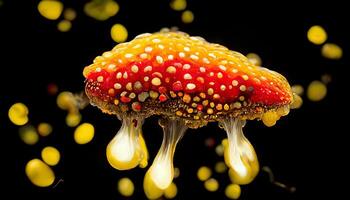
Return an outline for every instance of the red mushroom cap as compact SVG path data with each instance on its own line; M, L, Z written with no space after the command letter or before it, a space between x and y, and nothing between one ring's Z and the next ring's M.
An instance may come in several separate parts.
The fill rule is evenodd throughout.
M166 32L168 33L141 34L130 42L119 44L111 51L106 52L96 58L93 63L85 68L83 73L86 79L86 92L91 101L105 112L121 115L135 114L148 116L155 114L166 115L170 117L181 117L189 120L206 122L228 117L239 117L243 119L249 119L260 118L263 113L269 110L274 110L288 106L292 100L292 92L286 79L281 75L273 71L254 65L244 56L238 52L232 51L221 45L209 43L199 37L193 37L181 32Z

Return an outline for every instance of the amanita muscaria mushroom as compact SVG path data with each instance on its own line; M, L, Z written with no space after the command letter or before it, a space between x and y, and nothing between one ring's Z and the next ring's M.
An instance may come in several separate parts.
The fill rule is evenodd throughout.
M288 114L293 97L290 87L287 81L282 75L262 67L256 66L249 62L246 57L221 45L209 43L200 37L193 37L181 32L161 32L152 34L147 33L138 36L130 42L119 44L110 51L104 53L96 58L93 63L85 68L83 73L86 78L86 92L92 104L97 106L104 112L117 115L119 119L123 121L121 129L107 147L107 159L113 167L122 170L132 168L140 164L146 167L148 154L141 132L144 119L152 115L162 115L160 123L164 131L163 143L152 165L146 174L144 182L145 192L149 198L156 197L173 181L173 166L172 161L176 145L188 127L195 128L203 126L210 122L218 121L221 127L226 130L228 137L228 149L225 154L225 159L234 172L237 184L245 184L251 182L259 170L256 154L252 146L244 136L242 130L246 120L260 119L268 126L272 126L280 117Z

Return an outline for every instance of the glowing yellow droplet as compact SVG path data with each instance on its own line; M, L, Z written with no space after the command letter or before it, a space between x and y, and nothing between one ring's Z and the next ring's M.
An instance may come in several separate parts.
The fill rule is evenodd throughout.
M181 18L183 23L192 23L194 19L194 15L192 11L188 10L187 10L183 12Z
M29 112L27 106L22 103L14 103L10 108L8 112L8 116L11 122L15 124L20 126L26 124L28 121L28 114Z
M21 138L23 142L29 145L33 145L37 143L39 139L39 137L34 127L30 126L20 127L19 132L20 138Z
M308 30L307 35L309 41L317 45L323 44L327 39L327 34L323 27L316 25L314 26L313 26Z
M52 126L48 123L40 123L37 128L39 135L43 136L44 137L49 135L52 131Z
M255 53L248 53L246 56L251 63L257 66L261 66L262 65L262 61L259 55Z
M71 21L75 19L77 14L76 15L76 11L75 10L71 8L67 8L66 10L65 8L63 15L65 19Z
M67 126L72 127L76 127L80 122L82 117L80 113L78 112L70 112L66 117L66 122Z
M300 96L303 95L304 91L304 89L302 85L296 84L297 85L293 85L291 88L293 93L295 93Z
M53 166L57 165L60 159L60 153L55 147L49 146L43 149L41 153L42 159L44 162L51 166Z
M169 186L169 187L164 190L164 196L169 199L173 199L177 194L177 188L176 184L172 182Z
M111 31L111 36L114 41L119 43L121 42L125 42L127 40L128 34L127 29L121 24L116 24L112 26Z
M180 175L180 169L177 167L175 167L174 170L174 178L178 178Z
M308 87L307 90L307 97L312 101L319 101L323 99L326 96L327 92L327 88L325 84L319 81L312 81Z
M223 162L217 162L215 165L215 171L218 173L224 173L227 169L227 167L225 163Z
M216 155L223 156L224 150L223 146L224 145L220 144L216 146L215 151L215 152L218 154Z
M332 43L327 43L323 45L321 51L322 54L325 58L332 59L336 60L341 58L343 54L343 51L341 47L336 44Z
M132 181L128 178L123 178L119 180L118 185L118 190L121 195L128 197L133 195L134 191L134 185Z
M197 176L199 180L204 181L205 181L210 178L210 177L212 174L212 172L210 168L205 166L203 166L199 168L197 172Z
M281 117L276 113L278 112L272 111L268 111L262 115L262 121L266 126L270 127L275 125L277 121Z
M59 22L57 26L58 30L62 32L66 32L70 30L72 25L70 21L66 20L63 20Z
M75 105L75 102L74 97L72 93L67 91L63 91L65 92L61 92L57 97L56 102L59 108L63 109L64 110L69 110L71 112L76 111L77 109Z
M119 10L119 6L117 2L110 0L109 2L108 0L105 6L105 11L107 15L111 17L112 16L116 15L117 14Z
M231 184L227 186L225 190L225 194L228 198L233 199L237 199L239 198L241 193L241 189L239 185L237 184Z
M297 109L301 107L303 103L303 102L302 98L298 95L294 93L293 94L293 101L291 105L290 106L291 109Z
M51 20L55 20L58 19L61 14L63 9L63 5L60 1L52 0L42 0L38 5L38 10L41 15L46 18Z
M51 186L55 179L55 175L51 168L39 159L31 159L27 164L25 168L25 172L30 181L35 185L41 187L46 187Z
M187 3L187 1L185 0L173 0L170 2L170 6L173 10L177 11L181 11L185 9L186 9Z
M148 170L145 175L143 184L145 195L146 195L148 199L157 199L162 196L164 191L159 188L154 182L150 175L150 173Z
M212 192L214 192L218 190L219 186L219 184L217 180L213 178L209 178L211 179L206 180L204 183L205 188L209 191Z
M88 123L84 123L80 125L76 128L76 129L74 133L74 139L76 143L81 144L86 144L90 142L93 139L94 135L94 126L92 124Z

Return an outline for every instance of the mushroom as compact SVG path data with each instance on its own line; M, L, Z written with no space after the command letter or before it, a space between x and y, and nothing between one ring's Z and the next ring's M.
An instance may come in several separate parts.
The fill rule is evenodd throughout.
M228 147L225 153L225 160L232 170L237 183L246 184L252 181L259 169L257 158L254 149L242 132L246 120L258 119L268 126L273 126L280 117L288 114L294 96L286 79L280 74L262 67L255 66L244 56L221 45L209 43L200 37L192 37L182 32L162 32L153 34L147 33L138 36L132 41L119 44L110 51L104 53L96 58L93 63L85 68L83 73L86 79L86 93L92 104L100 108L103 112L117 115L122 122L122 127L107 148L107 159L113 167L123 170L132 168L140 164L147 165L148 153L141 133L143 120L152 115L161 115L160 124L164 130L163 143L144 180L147 197L153 196L146 187L151 185L160 190L166 189L173 180L173 156L177 142L181 139L187 128L196 128L204 126L209 122L219 122L219 126L227 131L228 141Z

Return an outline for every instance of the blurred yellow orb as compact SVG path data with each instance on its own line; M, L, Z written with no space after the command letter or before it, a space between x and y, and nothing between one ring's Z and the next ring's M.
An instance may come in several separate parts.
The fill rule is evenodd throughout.
M219 163L218 161L215 165L215 171L218 173L224 173L227 169L227 167L225 163L221 161Z
M223 156L224 152L224 148L222 144L220 144L216 146L215 151L217 155L222 156Z
M67 126L72 127L76 127L80 122L82 117L80 113L78 112L70 112L66 117L66 122Z
M262 61L259 55L255 53L248 53L246 56L251 63L257 66L261 66L262 65Z
M73 24L69 21L67 20L63 20L59 22L57 26L58 30L62 32L67 32L71 29L72 25Z
M113 0L102 0L104 1L98 0L93 0L89 2L87 2L84 6L84 10L85 14L97 20L103 21L108 19L113 16L117 14L119 10L119 6L118 3Z
M187 5L187 1L185 0L173 0L170 2L170 6L173 10L178 11L180 11L185 10Z
M77 15L75 10L71 8L68 8L64 10L63 15L65 19L71 21L75 19Z
M307 96L309 100L314 101L319 101L323 99L326 96L327 92L327 88L325 84L323 82L319 81L316 80L311 82L307 89Z
M239 198L241 193L241 189L239 185L237 184L231 184L227 186L225 190L225 194L228 198L233 199L237 199Z
M41 153L42 160L46 163L51 166L53 166L57 165L60 160L60 153L55 147L49 146L43 149Z
M327 34L323 27L319 26L320 25L315 25L310 28L307 33L307 37L309 41L317 45L323 44L327 39Z
M53 183L55 179L55 175L52 169L42 161L38 159L31 159L27 164L25 168L25 172L30 181L35 185L41 187L47 187L53 184Z
M121 195L128 197L133 195L134 191L134 185L132 181L128 178L123 178L119 180L118 185L118 190Z
M332 43L327 43L322 46L321 53L324 57L330 59L337 60L341 58L342 58L343 52L342 48L336 44Z
M297 109L301 107L303 103L303 100L302 99L298 94L294 93L293 96L293 101L291 105L290 106L291 109Z
M300 96L303 95L304 91L304 89L302 85L296 84L291 87L292 91L293 92Z
M262 119L262 121L267 127L271 127L274 126L279 118L279 116L277 112L272 111L268 111L264 113L261 119Z
M174 178L178 178L180 175L180 169L177 167L175 167L174 170Z
M74 97L72 93L67 91L63 91L65 92L61 92L57 97L56 102L59 108L63 110L76 110Z
M199 180L204 181L208 179L209 179L212 174L212 172L210 168L206 166L203 166L199 168L197 172L197 176Z
M111 36L114 41L119 43L124 42L127 40L128 34L127 29L121 24L116 24L112 26L111 31Z
M16 125L20 126L26 124L28 121L28 115L29 111L26 105L22 103L14 103L10 108L8 112L8 116L11 122Z
M61 14L63 9L63 5L62 2L54 0L43 0L39 2L38 7L37 7L40 14L44 17L50 20L55 20L59 18Z
M211 192L214 192L218 190L219 186L219 184L217 180L213 178L211 178L207 180L204 183L204 185L206 189L207 190Z
M94 126L92 124L88 123L84 123L80 125L76 128L76 129L74 133L74 139L76 143L81 144L86 144L90 142L93 139L94 135Z
M169 199L173 199L177 194L177 188L176 184L172 182L164 191L164 196Z
M24 126L26 127L21 127L19 130L19 135L21 139L24 143L29 145L33 145L37 143L39 139L39 137L37 133L35 128L31 126Z
M192 11L188 10L187 10L183 12L181 18L183 23L192 23L194 19L194 15Z
M48 123L42 122L44 123L40 123L37 128L37 130L39 134L40 135L44 137L49 135L52 131L52 126Z

